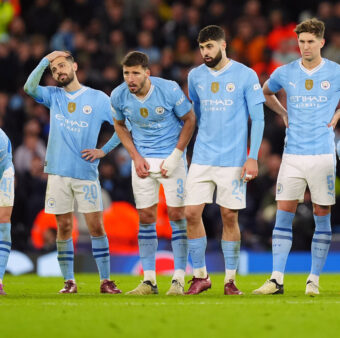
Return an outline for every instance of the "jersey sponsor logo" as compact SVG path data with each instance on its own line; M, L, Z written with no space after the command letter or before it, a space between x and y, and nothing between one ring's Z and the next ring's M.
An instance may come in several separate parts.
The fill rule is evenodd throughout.
M140 114L143 118L147 118L149 114L148 109L146 108L140 108Z
M289 102L296 108L318 108L322 106L322 104L328 101L328 98L325 96L309 96L305 95L307 96L290 96L289 98Z
M253 90L255 91L261 89L261 85L258 83L257 83L253 85Z
M74 102L69 102L68 105L68 111L69 113L73 113L75 111L76 107L76 103Z
M165 110L164 107L159 106L155 108L155 110L156 114L160 115L164 113Z
M324 90L328 90L330 87L330 82L326 80L327 81L322 81L321 84L321 88Z
M183 94L180 99L176 102L176 106L177 106L181 105L184 101L185 100L185 96Z
M85 105L83 108L83 113L89 115L87 114L91 114L92 110L92 107L89 105Z
M226 86L226 91L229 92L233 92L235 89L235 84L233 83L228 83Z
M311 90L313 87L313 80L311 79L306 79L305 82L305 87L307 90Z
M211 90L213 93L217 93L219 90L219 83L217 82L212 82L211 85Z
M62 114L56 114L55 116L58 121L61 121L62 124L64 124L64 126L68 126L82 128L86 128L88 127L88 123L85 121L77 121L65 118Z

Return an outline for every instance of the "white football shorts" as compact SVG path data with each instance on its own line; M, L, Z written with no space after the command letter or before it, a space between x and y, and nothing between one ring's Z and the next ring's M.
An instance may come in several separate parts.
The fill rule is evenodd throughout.
M0 207L9 207L13 206L14 202L14 170L12 166L5 170L2 177L0 181Z
M221 206L229 209L238 210L246 207L246 185L240 177L242 169L241 167L224 167L196 164L191 164L188 174L186 186L186 192L185 205L197 205L205 203L212 203L215 189L216 187L216 203Z
M156 158L144 158L149 163L150 167L149 171L150 175L144 179L137 176L133 160L132 163L132 186L137 210L151 207L159 202L159 189L161 183L163 185L167 206L174 207L184 207L184 189L186 178L186 165L182 158L178 166L170 177L166 178L162 177L160 171L160 166L164 159Z
M282 161L277 181L276 192L276 200L297 200L300 202L304 202L304 195L307 184L308 185L311 195L312 202L316 204L326 206L335 204L335 155L331 154L311 155L303 155L283 154Z
M51 214L63 214L74 211L74 200L77 200L78 210L81 213L86 213L102 211L103 209L100 184L98 180L94 181L77 179L69 177L65 177L57 175L49 174L48 178L45 202L45 212Z

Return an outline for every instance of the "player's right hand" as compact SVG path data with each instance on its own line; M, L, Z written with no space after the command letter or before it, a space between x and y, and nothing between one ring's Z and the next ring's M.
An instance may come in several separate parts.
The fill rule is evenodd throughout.
M149 164L142 156L138 156L134 161L135 169L138 176L138 177L143 178L145 178L150 175L149 174L150 165Z
M59 57L66 57L70 55L69 53L62 51L53 51L53 52L45 56L49 61L50 62L51 62L55 59Z

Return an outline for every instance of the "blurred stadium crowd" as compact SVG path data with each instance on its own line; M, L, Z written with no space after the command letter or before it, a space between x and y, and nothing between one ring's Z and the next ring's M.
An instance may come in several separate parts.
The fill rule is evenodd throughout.
M40 245L36 244L37 237L31 239L31 233L39 232L34 224L38 213L43 209L47 176L42 172L49 129L49 114L47 109L35 102L23 92L23 85L31 71L46 54L53 50L70 50L79 64L78 78L83 84L102 90L108 94L123 81L119 62L129 50L137 50L147 53L151 62L151 75L176 80L187 94L187 74L191 68L202 63L196 40L199 31L204 25L215 24L223 26L228 38L227 55L253 68L257 73L262 84L276 67L299 58L299 53L294 29L296 22L314 15L326 23L326 45L323 50L323 56L340 63L340 1L266 1L250 0L230 1L188 0L184 1L148 0L0 0L0 125L11 139L14 150L14 161L16 172L16 194L12 222L13 248L25 251L34 249L49 250L54 248L55 232L53 227L39 235ZM282 120L272 112L265 110L266 122L264 136L259 158L259 177L248 185L247 208L241 212L239 217L243 247L254 250L269 250L276 209L275 200L275 184L281 160L285 130ZM131 166L129 154L120 146L102 160L100 166L100 180L108 201L125 201L115 215L107 214L107 222L114 222L108 227L120 227L120 236L136 237L138 221L134 212L130 172ZM299 207L294 223L293 250L308 250L314 230L314 223L309 195L306 191L305 202ZM204 218L207 234L210 239L208 250L218 246L222 227L218 206L212 204L205 209ZM337 204L332 211L332 222L335 232L340 230L340 181L337 177ZM99 147L112 135L113 127L104 125L99 142ZM51 76L47 71L42 81L42 85L55 85ZM166 222L166 210L163 202L159 212L161 216L159 222ZM169 237L171 232L169 225L167 230L158 232L160 236ZM194 139L188 149L189 161ZM336 131L336 137L340 140L340 127ZM132 241L133 250L137 250L136 241ZM168 224L160 224L165 229ZM128 246L129 238L124 243Z

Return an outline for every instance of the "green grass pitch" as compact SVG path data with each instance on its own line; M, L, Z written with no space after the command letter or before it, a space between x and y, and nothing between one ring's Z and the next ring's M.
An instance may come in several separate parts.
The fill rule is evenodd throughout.
M0 297L0 338L21 337L56 337L60 338L71 337L205 337L290 337L340 337L340 275L322 275L321 281L320 296L312 298L304 295L306 275L285 275L285 295L259 296L251 295L251 291L263 283L268 275L238 276L238 287L245 292L245 296L223 296L223 275L211 275L212 289L197 296L168 297L164 295L170 284L170 277L158 276L159 295L146 296L108 295L99 294L98 275L77 274L78 294L60 295L56 293L62 286L62 278L44 278L33 275L17 276L5 276L5 289L8 295ZM125 292L134 288L140 282L140 276L115 276L118 286Z

